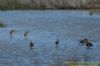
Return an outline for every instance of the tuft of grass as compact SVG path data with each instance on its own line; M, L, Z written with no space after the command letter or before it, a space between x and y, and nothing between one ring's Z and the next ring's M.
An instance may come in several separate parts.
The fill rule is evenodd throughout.
M1 28L6 27L8 26L2 22L0 22L0 26Z

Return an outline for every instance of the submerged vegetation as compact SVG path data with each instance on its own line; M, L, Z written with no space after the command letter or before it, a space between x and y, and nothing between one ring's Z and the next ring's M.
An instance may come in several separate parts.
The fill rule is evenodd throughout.
M85 9L96 8L100 8L100 0L0 0L0 9L3 10L13 10L18 9L16 10L21 9Z
M0 27L3 27L1 28L6 27L8 26L2 22L0 22Z

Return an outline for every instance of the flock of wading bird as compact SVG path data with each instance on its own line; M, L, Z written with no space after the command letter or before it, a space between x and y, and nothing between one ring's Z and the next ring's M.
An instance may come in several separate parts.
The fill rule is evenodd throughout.
M93 45L91 41L87 38L83 38L85 39L81 39L79 42L79 45L83 45L87 47L88 48L94 47L93 46ZM10 33L10 37L13 37L16 31L17 30L12 30L8 33ZM58 37L57 40L55 42L56 47L59 47L60 46L60 42ZM31 50L34 46L34 43L31 41L30 40L29 45L29 46ZM24 37L27 37L29 33L29 31L25 31L27 32L24 32Z

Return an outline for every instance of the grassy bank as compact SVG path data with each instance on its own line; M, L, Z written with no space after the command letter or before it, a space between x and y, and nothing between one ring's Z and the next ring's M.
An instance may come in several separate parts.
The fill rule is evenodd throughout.
M100 5L100 1L98 0L27 0L27 3L26 0L23 0L23 3L22 0L0 0L0 10L16 10L14 9L19 10L23 10L28 9L26 10L33 9L95 9L93 8L98 9L100 8L100 7L99 3Z

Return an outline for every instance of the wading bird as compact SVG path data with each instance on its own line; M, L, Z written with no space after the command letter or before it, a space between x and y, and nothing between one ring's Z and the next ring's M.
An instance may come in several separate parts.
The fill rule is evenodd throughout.
M14 33L15 35L16 29L15 31L14 29L9 32L10 33L10 37L13 37Z
M34 45L34 43L32 42L30 42L30 48L33 49Z
M55 43L57 48L58 46L59 48L59 39L57 39Z
M90 41L86 38L81 40L80 39L80 44L83 45L87 42Z
M92 12L89 13L92 17L93 13Z
M82 40L80 40L80 42L81 44L86 46L88 48L92 47L94 45L89 41L90 40L86 38Z
M24 34L24 37L27 37L29 32L30 31L26 31Z
M90 42L88 42L84 45L88 48L90 48L94 45Z

